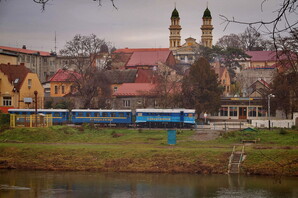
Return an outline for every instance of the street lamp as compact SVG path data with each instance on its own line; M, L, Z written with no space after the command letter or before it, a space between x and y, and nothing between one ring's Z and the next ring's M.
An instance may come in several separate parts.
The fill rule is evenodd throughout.
M272 94L269 94L268 97L268 124L269 130L271 130L270 121L270 98L274 98L276 96Z

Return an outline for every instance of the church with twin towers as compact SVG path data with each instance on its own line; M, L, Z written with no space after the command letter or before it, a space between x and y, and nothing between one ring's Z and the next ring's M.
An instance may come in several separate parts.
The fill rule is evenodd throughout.
M194 50L200 45L211 48L212 46L212 42L213 38L212 33L213 27L212 22L212 18L211 13L207 6L202 17L203 23L201 26L202 35L201 36L201 42L197 44L196 39L195 39L191 37L185 39L185 43L181 45L181 37L180 33L182 29L181 25L180 24L180 18L178 10L175 7L172 13L171 18L171 23L169 28L170 32L169 39L169 49L174 52L173 53L176 58L182 62L187 63L193 63L195 58Z

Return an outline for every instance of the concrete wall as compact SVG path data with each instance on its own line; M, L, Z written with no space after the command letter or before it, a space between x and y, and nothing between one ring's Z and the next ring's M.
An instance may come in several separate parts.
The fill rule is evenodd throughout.
M273 129L274 127L277 128L290 128L295 125L295 124L294 120L270 120L270 125ZM269 124L268 120L252 120L252 126L258 128L268 128Z

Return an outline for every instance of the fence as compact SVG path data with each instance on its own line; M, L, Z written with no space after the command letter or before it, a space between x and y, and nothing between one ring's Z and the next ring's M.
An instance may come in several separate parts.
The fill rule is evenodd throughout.
M213 122L208 125L197 125L197 128L200 129L205 129L222 130L227 130L236 129L240 129L240 130L245 128L250 127L250 124L246 122Z
M34 115L36 114L30 115L26 115L10 114L10 127L48 127L53 125L53 118L51 114L41 115L42 114Z

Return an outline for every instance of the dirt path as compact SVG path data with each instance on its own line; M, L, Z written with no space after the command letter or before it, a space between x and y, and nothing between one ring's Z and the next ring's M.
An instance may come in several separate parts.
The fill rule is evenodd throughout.
M222 131L217 130L203 129L197 129L195 134L190 138L197 141L204 141L213 140L217 138L218 136L219 138L219 136Z

